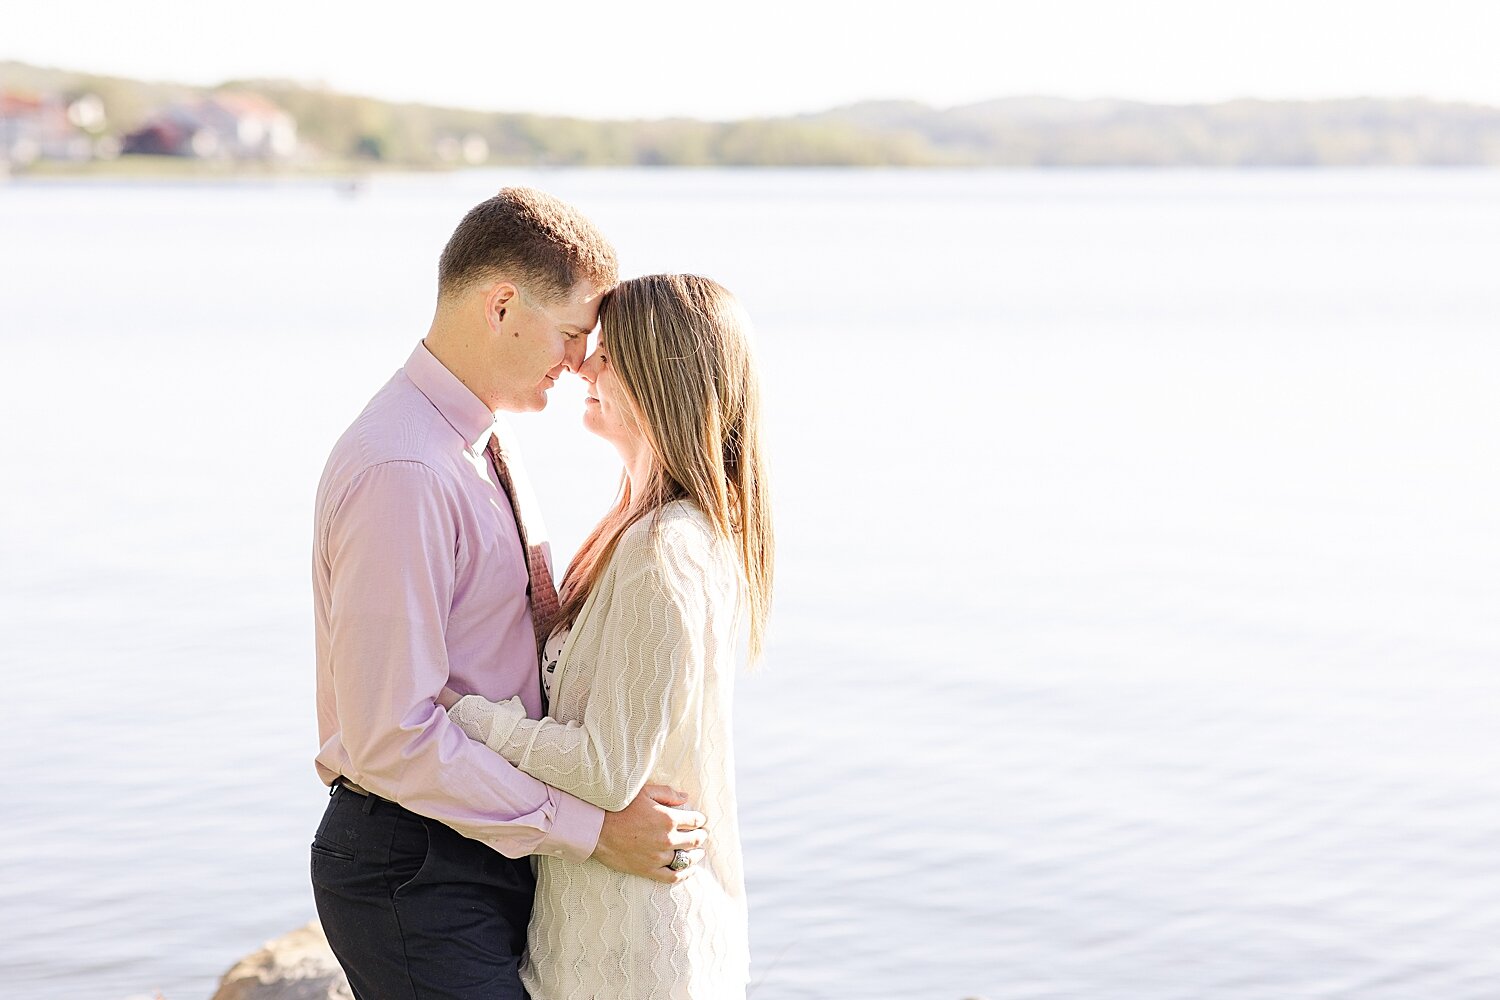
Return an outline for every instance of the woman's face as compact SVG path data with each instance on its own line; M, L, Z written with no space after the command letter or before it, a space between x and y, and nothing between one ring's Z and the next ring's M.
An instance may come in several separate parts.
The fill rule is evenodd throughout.
M623 385L611 366L609 359L609 346L601 335L595 350L584 362L578 372L589 386L588 397L585 402L584 424L587 429L614 444L628 464L647 445L636 414Z

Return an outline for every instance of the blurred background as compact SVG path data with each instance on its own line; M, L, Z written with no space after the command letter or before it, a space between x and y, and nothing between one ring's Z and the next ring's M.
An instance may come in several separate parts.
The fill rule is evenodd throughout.
M11 723L0 728L0 982L24 998L207 998L230 964L313 916L305 850L327 798L315 775L309 563L312 495L329 447L427 329L439 250L463 212L504 184L533 184L582 207L618 245L623 273L704 272L738 293L756 322L769 403L780 548L776 618L764 669L741 678L736 741L751 904L754 999L986 997L990 1000L1491 1000L1500 994L1500 524L1500 84L1490 53L1500 8L1441 0L1399 13L1352 3L986 5L577 3L546 10L436 1L416 10L277 0L252 7L59 2L7 10L0 40L0 463L0 664ZM581 383L568 379L543 413L518 419L558 553L565 559L612 498L619 470L612 448L580 432Z

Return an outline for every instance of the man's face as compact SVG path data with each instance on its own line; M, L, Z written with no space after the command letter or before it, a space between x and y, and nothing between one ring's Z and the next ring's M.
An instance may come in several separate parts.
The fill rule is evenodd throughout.
M587 352L588 335L597 323L600 292L589 283L583 280L566 296L548 300L507 282L500 283L487 299L493 351L492 360L497 381L497 409L513 412L537 411L546 407L548 391L564 370L577 371Z

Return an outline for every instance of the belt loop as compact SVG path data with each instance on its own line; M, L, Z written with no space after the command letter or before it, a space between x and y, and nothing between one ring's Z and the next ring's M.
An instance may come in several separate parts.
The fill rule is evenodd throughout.
M375 807L377 800L376 796L372 794L366 794L363 806L363 811L365 815L369 815Z

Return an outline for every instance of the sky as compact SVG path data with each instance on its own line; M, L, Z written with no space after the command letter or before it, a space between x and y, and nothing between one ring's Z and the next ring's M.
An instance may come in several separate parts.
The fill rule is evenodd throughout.
M1493 52L1500 35L1500 0L1373 0L1059 0L989 4L982 0L686 2L431 0L419 4L366 0L286 0L171 2L164 0L8 0L0 24L0 59L149 79L211 84L238 77L277 77L320 83L344 92L480 109L619 118L689 117L723 119L814 111L867 99L909 99L945 107L1005 96L1115 97L1181 104L1237 98L1426 97L1500 105L1500 75Z

